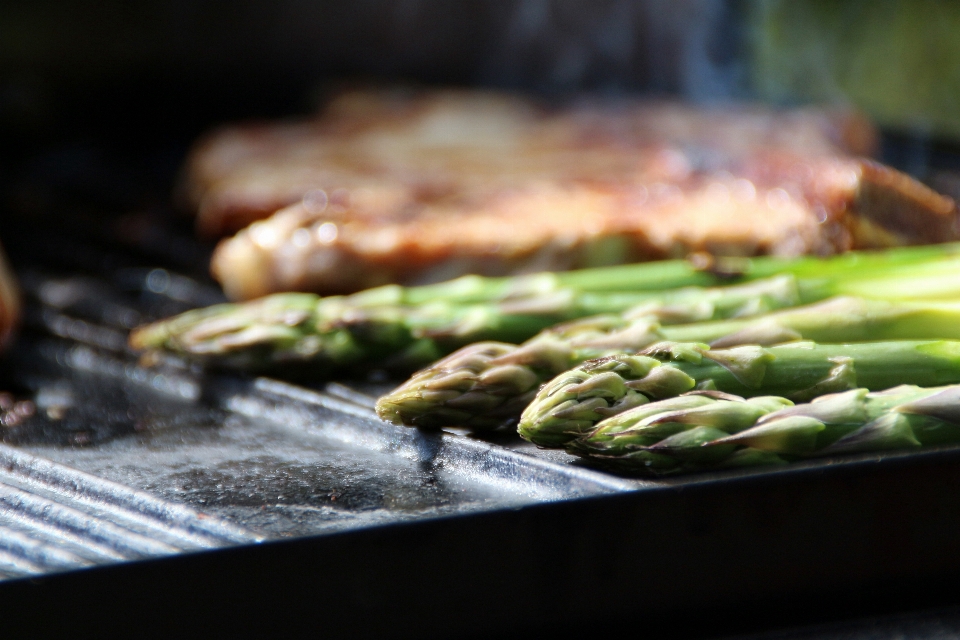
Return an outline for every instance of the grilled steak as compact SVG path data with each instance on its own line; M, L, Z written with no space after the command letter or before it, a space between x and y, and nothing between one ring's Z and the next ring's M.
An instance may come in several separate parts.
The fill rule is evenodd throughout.
M309 191L349 193L355 204L366 201L378 208L385 197L394 207L417 203L421 198L474 188L500 189L525 185L532 180L559 181L572 180L635 182L637 167L650 173L652 158L641 155L648 150L671 145L689 151L696 164L727 163L734 158L745 158L759 149L777 149L808 155L852 154L869 156L876 148L876 134L869 122L853 113L809 109L784 112L755 107L707 111L675 103L658 102L582 103L563 110L549 110L529 100L490 92L440 91L425 93L371 91L344 93L331 102L321 117L305 121L232 126L213 133L197 145L187 162L184 193L190 207L198 213L198 230L205 236L227 235L298 201Z
M412 213L327 205L325 211L310 203L294 205L222 242L215 253L211 269L232 299L246 299L281 290L344 292L391 282L403 283L437 281L468 273L495 274L562 269L681 256L698 250L723 255L834 253L853 248L890 246L914 241L956 238L954 201L935 193L888 168L864 160L826 159L813 161L778 156L736 173L692 174L687 180L631 184L543 183L456 199L425 201ZM878 222L894 221L887 227L862 214L871 207L883 217Z
M309 123L229 129L208 140L193 156L188 174L200 228L207 234L223 233L269 214L276 205L295 204L221 242L211 268L231 298L245 299L280 290L344 292L391 282L413 283L440 280L470 272L488 274L577 267L680 256L697 250L726 255L833 253L850 249L957 238L955 203L893 170L855 156L869 152L875 141L872 129L858 117L815 110L777 112L756 108L709 111L668 103L581 104L552 112L522 100L496 94L441 92L409 97L386 93L353 93L337 99L323 117Z

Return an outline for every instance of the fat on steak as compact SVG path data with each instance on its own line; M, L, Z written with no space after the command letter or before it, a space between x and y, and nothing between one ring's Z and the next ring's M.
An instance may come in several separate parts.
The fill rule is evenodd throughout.
M877 138L870 124L854 113L814 109L780 111L754 106L705 109L676 103L635 101L581 102L553 109L510 95L468 91L402 92L350 92L335 99L318 119L296 123L239 126L219 131L201 143L188 161L186 192L198 213L198 227L205 235L220 235L250 225L218 246L211 269L232 299L246 299L281 290L346 292L390 282L412 283L436 281L467 273L500 274L676 257L697 251L728 255L832 253L851 249L957 238L955 203L902 174L860 157L873 151Z

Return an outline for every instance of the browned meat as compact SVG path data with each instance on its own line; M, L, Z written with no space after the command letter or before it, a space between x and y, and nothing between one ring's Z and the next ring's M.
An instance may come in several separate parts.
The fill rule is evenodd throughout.
M419 94L386 92L349 92L332 101L321 118L307 121L228 127L211 135L197 146L187 163L185 192L190 206L198 212L198 229L206 237L232 233L297 201L310 191L324 190L327 196L349 197L354 206L403 210L418 206L422 198L474 189L493 191L525 186L532 181L566 182L571 180L636 183L638 169L655 182L657 169L669 174L677 169L668 163L657 168L644 151L667 146L692 151L685 160L701 165L727 165L763 149L777 149L805 155L872 154L877 140L872 126L856 114L809 109L784 112L756 107L706 111L677 103L654 102L584 103L562 110L547 110L526 99L488 92L440 91Z
M335 100L325 116L311 123L227 130L210 139L193 157L190 182L202 230L218 234L258 218L280 204L295 204L221 242L211 268L231 298L245 299L280 290L345 292L390 282L412 283L440 280L466 273L497 274L576 267L679 256L698 250L727 255L832 253L848 249L957 238L955 202L890 169L852 155L871 151L875 139L872 128L857 117L814 110L779 112L754 107L712 111L665 103L582 104L549 112L521 99L496 94L441 92L404 98L392 94L354 93Z
M737 172L694 173L681 180L630 184L543 183L463 197L424 201L416 211L393 215L391 210L307 202L294 205L222 242L214 255L212 270L232 299L245 299L281 290L344 292L391 282L409 283L440 280L466 273L497 274L577 267L680 256L697 250L726 255L833 253L856 247L876 247L957 237L955 203L896 172L868 161L851 159L804 160L793 156L771 155ZM672 162L684 157L676 150L666 150ZM888 224L893 211L896 224Z

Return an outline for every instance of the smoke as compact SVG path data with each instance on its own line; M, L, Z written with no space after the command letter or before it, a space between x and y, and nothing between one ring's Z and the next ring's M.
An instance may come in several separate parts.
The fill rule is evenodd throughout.
M725 100L743 95L745 74L739 26L741 20L734 4L712 0L598 0L594 2L567 0L518 0L509 12L503 29L494 39L480 74L481 82L512 87L531 87L548 92L596 90L614 93L643 90L652 92L678 94L695 101Z

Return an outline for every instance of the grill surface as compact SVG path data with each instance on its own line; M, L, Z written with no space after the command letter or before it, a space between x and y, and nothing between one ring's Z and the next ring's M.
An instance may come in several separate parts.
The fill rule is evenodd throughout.
M93 476L7 446L0 446L0 571L6 578L86 567L100 563L139 559L181 552L214 548L224 545L259 542L260 538L217 518L202 515L187 507L158 499L153 495Z
M37 415L1 431L4 439L45 464L76 466L87 477L176 508L191 508L236 533L206 543L220 545L329 532L631 490L644 483L609 476L572 464L565 453L540 451L507 433L494 436L500 443L472 439L463 433L426 433L380 422L372 411L373 395L392 383L334 382L311 389L264 378L254 379L200 372L172 356L155 368L144 368L126 346L126 331L142 322L222 299L217 289L202 280L174 270L190 242L148 219L132 248L123 245L105 224L87 228L69 239L27 219L14 251L28 303L24 331L7 361L10 385L37 404ZM93 562L142 558L201 548L201 541L146 533L107 511L82 521L74 503L56 493L35 499L1 498L10 513L32 514L42 510L48 524L87 538L99 555L78 556L77 565L49 562L30 571L58 570ZM163 241L154 246L173 253L151 264L150 243L159 236ZM27 572L28 550L21 541L23 571L9 570L9 577Z
M793 623L842 616L952 603L960 588L933 588L945 579L960 585L960 560L951 536L960 524L960 447L819 460L780 469L721 473L652 481L627 480L587 469L562 452L543 452L504 432L479 440L461 432L425 433L382 423L371 414L372 397L391 382L339 381L307 387L270 380L206 374L175 358L145 369L125 346L126 333L139 323L223 299L203 273L209 248L191 241L188 227L163 208L139 208L73 187L23 190L12 202L2 235L23 283L29 305L20 341L5 358L3 387L35 402L37 414L0 432L0 570L3 578L50 575L0 582L8 623L66 633L129 634L148 626L157 633L177 634L179 620L190 618L196 632L316 633L319 615L330 638L415 634L427 637L482 635L505 629L563 632L614 629L583 601L615 602L631 593L633 613L652 630L703 635ZM44 619L50 601L58 603L62 615ZM703 615L689 616L691 601Z

